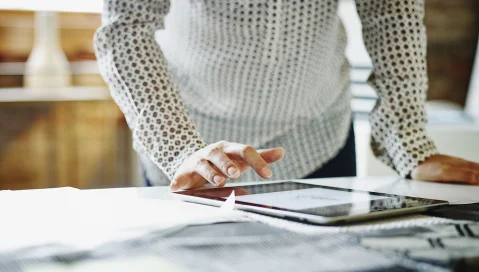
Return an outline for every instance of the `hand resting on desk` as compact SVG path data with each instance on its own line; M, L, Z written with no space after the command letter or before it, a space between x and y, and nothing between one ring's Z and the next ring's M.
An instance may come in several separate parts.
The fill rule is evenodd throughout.
M479 185L479 164L458 158L445 155L436 155L430 157L418 166L411 174L411 178L418 180L440 182L450 182L463 183L475 185Z

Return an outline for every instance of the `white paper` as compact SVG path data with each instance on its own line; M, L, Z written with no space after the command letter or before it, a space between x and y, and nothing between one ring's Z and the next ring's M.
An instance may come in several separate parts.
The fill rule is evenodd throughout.
M233 190L229 197L227 199L222 205L220 208L223 211L230 211L234 210L235 202L235 191Z
M167 231L184 225L237 221L247 221L244 216L234 211L227 213L222 212L218 208L172 200L138 199L124 199L104 197L92 197L79 190L68 188L51 191L45 190L25 192L5 192L0 199L0 242L0 252L45 244L60 244L79 249L89 249L108 242L132 238L153 231Z
M237 196L235 200L268 206L272 206L292 210L300 210L323 207L342 204L355 203L368 203L372 200L383 199L389 198L386 196L380 196L370 195L366 193L358 192L351 192L334 190L319 188L309 188L311 189L306 189L269 193Z

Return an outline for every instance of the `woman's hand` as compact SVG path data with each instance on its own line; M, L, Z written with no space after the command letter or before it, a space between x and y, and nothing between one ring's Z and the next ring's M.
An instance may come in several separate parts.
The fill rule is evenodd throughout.
M263 178L271 178L272 172L268 165L281 159L285 151L281 148L276 148L257 151L250 146L237 143L222 141L209 145L193 154L187 159L183 163L178 169L170 185L170 190L175 191L182 189L192 189L201 187L208 182L218 187L224 186L227 179L236 179L250 167L259 175Z
M432 181L439 182L452 182L479 185L479 164L454 157L443 155L436 155L430 157L422 163L411 173L411 177L416 180Z

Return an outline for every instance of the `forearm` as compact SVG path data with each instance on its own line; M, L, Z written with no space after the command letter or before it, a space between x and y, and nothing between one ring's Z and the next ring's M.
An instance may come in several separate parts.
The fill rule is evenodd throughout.
M105 12L103 16L103 25L97 32L95 36L95 47L101 73L110 89L112 96L123 112L128 123L133 133L134 146L136 150L146 155L171 179L177 169L184 159L205 145L201 139L181 100L179 92L175 86L168 70L165 58L155 40L154 34L157 29L162 27L164 17L167 12L169 1L105 1ZM123 9L124 2L129 9Z

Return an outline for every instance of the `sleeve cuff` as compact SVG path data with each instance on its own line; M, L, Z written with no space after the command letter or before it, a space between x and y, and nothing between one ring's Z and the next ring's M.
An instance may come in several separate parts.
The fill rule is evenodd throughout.
M182 163L190 156L197 151L203 148L207 145L202 139L192 123L186 122L172 122L166 126L161 131L162 126L155 123L149 115L154 114L154 110L140 112L140 117L137 121L133 133L133 144L135 150L145 155L171 180Z
M374 138L372 147L375 154L378 158L390 166L402 177L409 178L413 170L421 163L430 157L439 153L433 141L425 133L424 129L413 128L409 128L404 130L391 133L385 140L387 140L382 144L377 144ZM385 146L388 148L380 148Z

